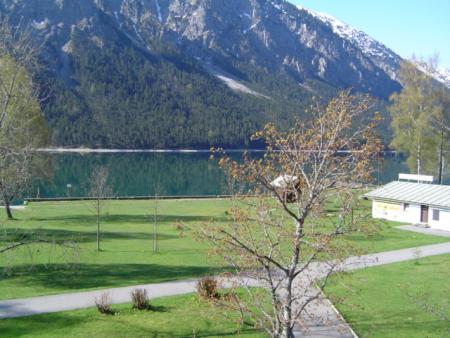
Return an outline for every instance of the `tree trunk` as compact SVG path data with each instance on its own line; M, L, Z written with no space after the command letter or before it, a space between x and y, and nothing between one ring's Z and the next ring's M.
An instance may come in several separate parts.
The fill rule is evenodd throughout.
M288 280L286 287L286 292L284 308L284 323L283 335L281 335L285 338L294 338L292 320L292 306L291 302L292 298L292 280Z
M444 130L444 122L442 121L441 135L439 155L439 164L438 181L441 186L443 183L443 169L444 165L443 161L444 155L444 137L445 139Z
M100 251L100 201L101 200L97 199L97 251Z
M13 219L13 217L11 209L10 202L8 198L4 196L3 198L4 202L5 209L7 216L8 219L11 220Z
M416 153L417 161L417 174L420 175L421 175L421 147L420 142L417 146L417 155Z
M158 208L158 196L159 195L155 194L155 203L154 216L153 235L153 253L157 253L158 249L157 244L157 226Z

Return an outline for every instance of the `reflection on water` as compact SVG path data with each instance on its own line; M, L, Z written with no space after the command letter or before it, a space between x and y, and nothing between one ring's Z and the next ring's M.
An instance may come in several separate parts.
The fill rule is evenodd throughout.
M63 197L68 196L75 197L86 196L89 189L88 182L93 168L98 165L107 166L109 173L109 183L114 192L114 196L146 196L155 194L169 196L208 195L228 194L225 177L215 161L209 160L209 153L127 153L93 154L66 154L49 154L54 164L54 176L51 183L41 183L34 186L28 193L29 197ZM396 180L399 172L408 172L403 158L393 155L387 157L375 166L374 183L378 184ZM240 154L233 154L233 157L239 158Z

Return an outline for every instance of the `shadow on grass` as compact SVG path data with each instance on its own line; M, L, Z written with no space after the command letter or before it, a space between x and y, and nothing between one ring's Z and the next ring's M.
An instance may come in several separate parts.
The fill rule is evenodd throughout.
M69 266L62 264L38 264L36 265L23 265L15 268L11 274L7 275L0 275L0 281L17 283L24 287L36 287L48 289L48 293L73 292L71 291L86 289L105 288L161 282L202 276L208 274L214 274L226 270L222 267L215 268L204 266L176 266L153 264L78 264Z
M96 224L96 215L72 215L64 216L60 216L44 217L33 217L26 219L30 221L60 221L65 222L65 224L77 225ZM213 220L216 221L225 221L229 219L225 216L196 216L176 215L158 215L157 220L159 222L208 222ZM110 215L106 215L102 216L102 221L106 223L146 223L154 221L154 217L150 212L149 215L128 215L124 214Z
M27 239L36 238L58 241L73 241L79 243L96 242L96 228L92 227L92 231L88 232L68 230L43 228L33 228L10 230L6 236L0 238L2 242L8 243L22 241ZM128 240L140 240L149 238L150 233L136 232L125 232L107 231L107 226L105 226L101 232L101 238L104 240L113 240L117 239ZM179 236L162 233L158 233L158 240L166 240L179 238Z
M149 311L158 312L168 312L170 311L170 307L164 306L158 306L152 305L150 304L148 309Z
M83 324L87 319L83 317L69 316L63 313L56 313L49 315L37 315L28 317L8 319L4 319L0 320L0 330L2 337L16 337L38 335L43 336L44 332L49 332L51 328L55 329L66 328L66 330Z
M65 312L10 319L0 320L0 330L2 338L3 337L38 336L43 337L48 334L52 336L57 336L58 332L62 335L69 336L73 335L78 336L90 336L93 322L95 322L96 332L98 336L118 337L133 336L159 338L167 338L171 337L178 338L193 337L193 330L189 327L180 327L175 318L163 329L157 329L152 322L150 312L148 320L144 317L138 322L133 321L127 325L131 325L128 329L124 327L120 320L121 316L106 316L90 311L77 312ZM243 336L250 334L254 336L258 331L251 327L244 327L238 332L232 329L227 329L221 330L214 328L206 328L195 330L195 337L227 337L236 336L238 333ZM202 318L199 318L195 321L201 326ZM230 323L231 327L235 325Z

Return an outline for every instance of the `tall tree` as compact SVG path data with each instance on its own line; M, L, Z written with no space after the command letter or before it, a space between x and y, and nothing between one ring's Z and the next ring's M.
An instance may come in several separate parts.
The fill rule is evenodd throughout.
M450 158L450 94L450 90L442 84L441 90L438 90L437 98L438 104L440 108L439 114L435 117L433 117L433 125L438 135L439 140L438 159L438 180L439 184L444 184L444 176L445 164Z
M353 251L345 236L352 232L366 230L367 223L353 215L352 211L358 203L357 195L351 188L355 182L363 182L371 179L371 162L381 148L379 140L374 136L376 119L362 122L371 104L369 98L352 96L345 91L331 101L325 109L314 109L314 117L308 122L300 122L287 132L280 131L272 124L267 125L264 130L255 134L255 138L264 140L266 147L265 155L261 158L246 156L241 163L226 157L221 158L220 163L235 181L243 184L247 192L235 196L233 206L229 211L230 221L199 228L200 233L213 243L219 257L223 257L235 270L237 278L251 277L268 288L271 308L267 309L267 292L260 298L254 289L248 288L250 296L244 299L229 297L238 303L237 308L273 337L294 338L294 327L304 325L317 318L310 318L309 306L317 306L328 277L339 268L339 263ZM338 207L333 221L322 216L328 202Z
M402 63L399 75L399 80L403 86L402 92L391 95L391 104L389 109L391 114L392 120L391 126L394 134L391 146L395 149L405 153L408 157L407 163L411 171L415 171L419 174L436 172L438 157L438 150L440 137L435 131L432 124L433 119L440 121L441 108L436 99L436 86L431 77L417 67L415 63L408 61Z
M44 172L40 166L43 162L39 161L34 150L47 144L48 138L48 130L39 105L38 87L33 80L32 73L36 65L37 52L27 34L17 29L13 32L8 23L0 18L0 148L0 190L8 218L12 219L10 204L13 199L19 197L31 179L40 172Z

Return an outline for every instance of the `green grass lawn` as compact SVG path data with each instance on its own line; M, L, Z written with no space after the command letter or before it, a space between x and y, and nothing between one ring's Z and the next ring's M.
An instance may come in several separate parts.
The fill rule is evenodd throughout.
M48 238L74 240L78 243L77 250L66 249L50 245L41 245L23 248L0 255L0 299L6 299L67 292L79 290L122 286L158 282L211 274L227 268L210 257L208 244L195 239L191 231L186 230L182 237L175 225L181 221L189 227L196 225L206 226L212 220L223 222L227 221L226 211L229 207L230 201L215 199L213 200L163 200L159 202L158 233L158 253L152 253L152 238L154 201L111 201L106 204L102 224L101 252L96 252L96 232L95 215L89 211L89 202L62 202L32 203L24 210L15 212L16 221L4 222L1 226L0 241L5 233L10 240L19 234L27 233L31 236L37 233L43 234ZM380 231L368 238L364 235L352 235L351 241L368 252L376 252L448 241L447 239L398 230L389 223L380 222ZM367 201L363 212L370 212L370 205ZM7 242L0 242L0 248Z
M225 337L229 336L250 338L265 337L264 333L256 330L250 326L239 327L233 320L239 318L235 315L228 313L226 317L215 308L200 299L194 294L156 299L151 301L152 306L156 307L157 311L142 311L132 310L130 304L118 305L112 307L116 315L102 315L94 308L11 319L0 320L0 336L5 337L106 337L110 338L117 337Z
M370 268L352 273L333 277L332 283L327 288L326 292L331 298L336 306L360 337L406 337L410 338L437 337L450 337L450 255L442 255L405 262ZM438 317L447 317L446 321Z
M68 250L49 245L40 245L31 249L25 248L0 256L0 266L6 267L6 274L0 276L0 298L12 298L96 288L150 283L185 278L214 273L218 267L208 258L208 245L194 239L190 231L186 231L182 238L175 225L179 220L188 225L206 223L212 219L225 220L226 216L224 212L227 207L227 201L220 200L196 201L172 201L159 201L158 244L158 253L153 253L152 231L153 227L153 201L110 201L105 206L105 216L101 226L102 230L101 252L96 252L96 231L95 216L89 210L89 202L59 202L30 204L25 211L15 211L16 220L5 225L10 229L19 228L30 233L42 233L49 238L75 240L78 244L78 250Z

